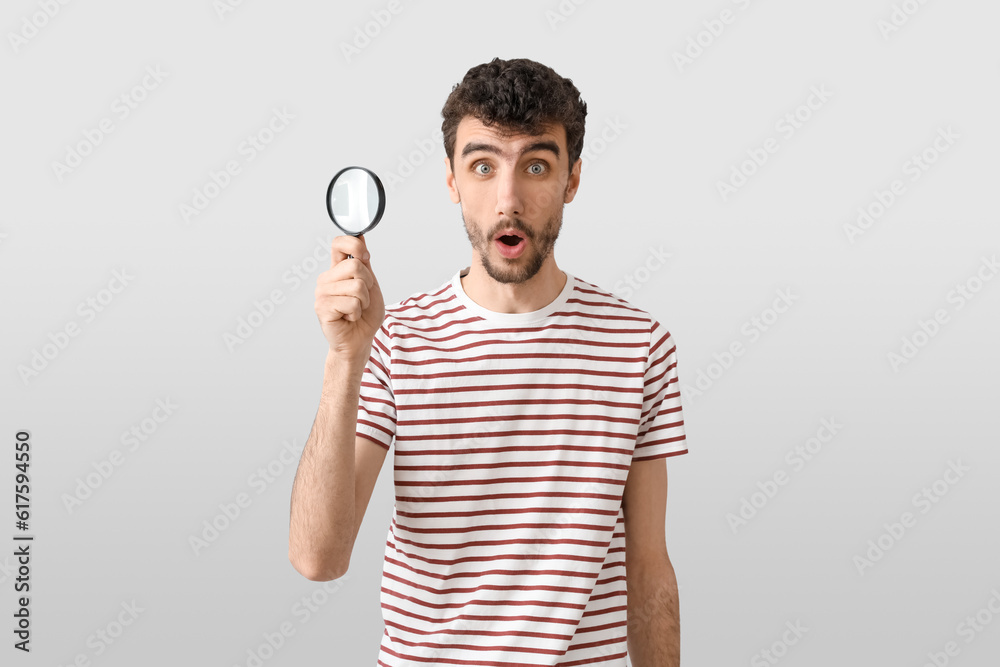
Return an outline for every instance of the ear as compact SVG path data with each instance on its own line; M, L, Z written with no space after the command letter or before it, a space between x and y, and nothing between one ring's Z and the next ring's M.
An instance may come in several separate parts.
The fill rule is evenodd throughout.
M566 193L564 199L564 203L568 203L572 202L579 187L582 168L582 158L578 158L571 171L568 179Z
M456 179L451 167L451 162L450 158L446 156L444 159L446 167L446 184L449 190L450 198L453 203L460 203L460 194L457 188Z

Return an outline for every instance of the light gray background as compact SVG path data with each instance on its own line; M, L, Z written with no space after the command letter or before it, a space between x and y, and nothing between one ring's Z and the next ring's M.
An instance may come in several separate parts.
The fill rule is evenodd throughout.
M676 337L682 384L716 376L704 393L684 402L690 454L670 460L667 541L680 584L683 665L765 665L760 652L775 645L782 665L921 665L951 641L961 650L948 664L993 665L1000 650L1000 591L997 479L999 278L986 283L960 311L947 296L1000 250L996 211L1000 5L990 2L409 2L349 62L342 50L388 3L245 2L221 16L212 2L68 2L23 45L10 42L41 9L38 0L5 2L2 19L2 211L0 212L2 438L9 444L18 429L30 429L33 452L33 653L12 651L13 446L4 446L1 493L3 664L67 665L82 653L96 665L252 665L249 655L286 621L294 631L263 665L374 665L382 629L378 597L385 534L392 507L391 465L384 466L346 578L325 586L300 577L287 560L289 499L295 463L281 464L282 447L302 448L318 404L326 343L313 312L315 278L326 267L333 233L322 200L329 177L350 164L406 176L390 190L383 223L367 237L387 303L439 285L472 259L458 209L444 187L443 147L436 138L446 95L471 66L498 57L535 58L573 80L589 106L586 141L590 156L555 252L561 269L606 288L658 317ZM716 191L750 150L779 139L781 148L727 202ZM231 159L242 169L208 207L186 224L178 210ZM907 186L887 212L852 242L843 230L895 178ZM85 133L111 117L115 130L60 181L52 170ZM911 361L893 370L887 356L943 308L949 319ZM257 302L281 289L284 302L235 350L224 342ZM252 503L197 555L188 541L245 492ZM72 512L63 499L117 449L125 461ZM855 561L907 510L917 519L879 560L860 572ZM726 517L784 470L789 481L734 533ZM804 467L796 471L784 457L816 434L824 417L844 425ZM179 406L134 452L122 445L120 434L152 417L157 398ZM37 376L21 380L34 352L74 321L81 329ZM168 75L124 120L111 105L157 66ZM912 500L956 461L969 468L925 514ZM295 117L252 162L238 151L283 108ZM932 145L939 127L959 136L913 183L904 163ZM809 98L813 86L832 94L790 139L775 128ZM77 310L87 298L99 298L117 269L134 277L90 323ZM98 656L95 635L133 600L144 611ZM780 289L796 295L792 306L752 341L743 325L765 314ZM297 288L282 278L316 252L327 255ZM704 53L679 69L673 55L701 36ZM881 34L895 7L918 9L896 32ZM714 40L703 23L731 10L733 19ZM263 489L249 478L269 463L280 473ZM736 341L746 352L723 370L716 360ZM970 644L958 624L985 609ZM793 646L785 623L809 629ZM304 596L324 601L302 614Z

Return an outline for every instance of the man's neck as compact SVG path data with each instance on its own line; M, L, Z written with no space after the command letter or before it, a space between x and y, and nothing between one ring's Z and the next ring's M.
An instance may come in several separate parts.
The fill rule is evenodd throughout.
M468 274L460 278L462 287L466 294L472 301L489 310L499 313L525 313L540 310L555 300L564 289L568 276L551 261L546 262L536 275L524 283L500 283L491 278L480 263L474 261L470 266Z

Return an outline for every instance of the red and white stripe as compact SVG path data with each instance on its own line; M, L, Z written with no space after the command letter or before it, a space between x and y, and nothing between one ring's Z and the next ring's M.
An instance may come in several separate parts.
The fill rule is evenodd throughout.
M620 502L631 462L687 453L673 337L654 317L612 294L567 273L566 287L548 307L530 314L491 313L467 297L459 280L466 268L434 292L420 293L386 307L386 319L376 336L362 382L356 433L393 451L395 507L385 546L381 598L385 629L377 663L386 667L421 665L519 666L625 665L626 641L625 526Z

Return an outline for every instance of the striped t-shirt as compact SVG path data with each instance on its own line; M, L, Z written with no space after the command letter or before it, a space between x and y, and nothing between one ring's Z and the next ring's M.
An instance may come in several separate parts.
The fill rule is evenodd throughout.
M385 627L377 663L385 667L461 665L498 667L596 665L624 667L627 649L625 538L622 496L631 462L687 453L673 337L653 316L608 292L569 274L558 297L542 309L526 313L499 313L485 309L466 296L460 280L468 266L438 288L386 306L385 321L375 336L360 391L356 434L393 450L395 505L385 548L380 600Z

